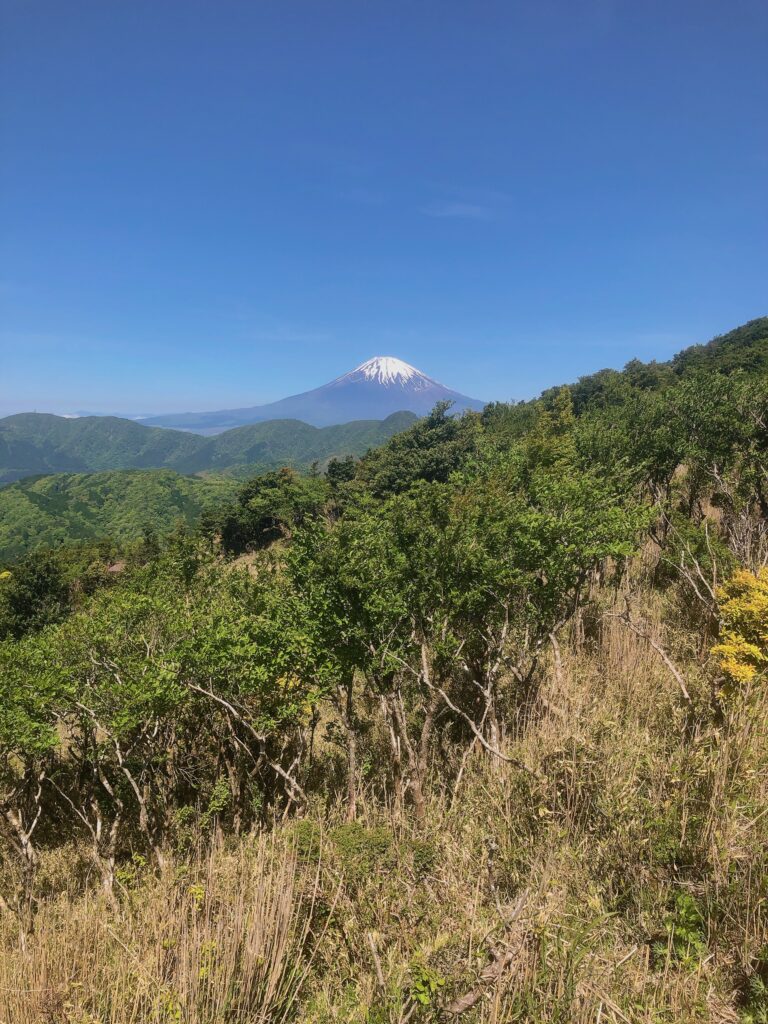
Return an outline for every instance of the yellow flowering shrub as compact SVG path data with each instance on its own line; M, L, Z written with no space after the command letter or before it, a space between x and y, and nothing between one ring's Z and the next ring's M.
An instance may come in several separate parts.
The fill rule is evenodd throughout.
M748 684L768 668L768 568L762 568L756 575L743 569L737 571L717 592L721 622L720 641L712 649L731 687Z

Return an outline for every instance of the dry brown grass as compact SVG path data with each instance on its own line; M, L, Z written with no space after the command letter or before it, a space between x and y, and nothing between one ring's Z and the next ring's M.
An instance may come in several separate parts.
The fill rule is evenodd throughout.
M364 796L358 826L343 825L335 812L281 825L267 838L240 840L158 878L142 867L126 874L117 908L80 889L49 898L38 910L36 932L24 952L9 921L0 935L0 1023L7 1024L208 1024L273 1022L387 1024L455 1019L480 1024L511 1022L579 1024L761 1021L748 1006L747 984L765 944L768 846L768 695L760 692L719 719L711 710L711 680L670 626L663 630L664 610L656 596L642 604L643 620L684 670L691 704L656 651L615 617L563 639L561 663L549 666L537 701L528 702L507 738L510 751L532 771L491 762L479 753L468 761L458 793L442 785L437 771L424 827L418 832L407 814ZM701 912L700 936L689 950L680 941L681 905ZM458 1018L446 1012L461 999L471 1003Z
M141 866L123 872L121 901L115 908L93 893L65 894L47 904L37 918L36 929L25 949L11 949L8 935L0 969L0 1018L6 1024L32 1024L40 1021L117 1022L132 1024L221 1021L277 1022L288 1019L311 965L310 932L316 911L317 877L299 875L291 850L267 838L240 844L230 852L220 848L189 866L180 866L160 878L142 874Z

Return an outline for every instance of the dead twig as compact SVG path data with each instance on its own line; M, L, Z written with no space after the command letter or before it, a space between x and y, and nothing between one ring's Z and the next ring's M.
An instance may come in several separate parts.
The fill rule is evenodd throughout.
M508 948L503 952L491 951L492 962L481 971L478 977L478 983L473 989L452 1001L445 1009L446 1013L456 1016L461 1015L476 1006L484 996L488 985L498 980L512 963L518 951L517 948ZM526 889L517 900L511 912L505 916L505 924L508 928L520 918L528 902L530 892Z
M633 632L642 639L644 639L660 657L665 665L678 683L682 694L687 703L693 703L682 674L672 661L662 646L647 632L640 628L640 624L632 621L629 597L625 595L625 611L620 613L605 612L605 617L612 617L617 618L621 621Z

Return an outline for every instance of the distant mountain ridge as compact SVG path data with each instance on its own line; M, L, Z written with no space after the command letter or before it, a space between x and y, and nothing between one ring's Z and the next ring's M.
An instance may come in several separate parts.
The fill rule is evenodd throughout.
M121 469L171 469L184 474L207 472L259 472L287 465L306 470L314 462L324 463L334 456L358 455L387 441L392 435L408 428L417 418L413 413L400 411L380 420L364 420L323 428L317 428L295 420L277 420L245 426L209 438L184 431L163 429L113 417L66 418L49 414L23 413L0 419L0 484L9 483L31 476L55 473L82 473Z
M418 419L413 412L398 412L382 421L364 420L320 429L294 420L277 420L240 427L214 437L151 427L115 417L68 418L31 413L0 418L0 481L8 484L0 488L0 559L13 557L40 545L108 537L131 539L139 535L144 524L153 524L163 533L179 520L193 523L200 512L227 500L239 486L237 478L288 465L302 471L317 461L322 469L332 456L359 455L376 448L369 459L369 480L395 473L400 479L423 469L418 457L418 437L424 423L404 434ZM716 374L768 378L768 317L755 319L703 345L690 346L665 362L631 360L623 370L605 369L581 378L569 386L576 416L622 407L631 395L645 390L663 392L685 378ZM485 428L500 444L505 435L518 438L528 428L542 399L545 405L554 392L544 392L541 398L511 406L500 403L486 408ZM376 371L399 378L398 369L381 362ZM434 451L426 450L428 467L433 465ZM382 456L384 469L376 466Z
M318 388L263 405L246 408L199 413L172 414L150 417L142 421L146 425L213 434L238 426L275 419L297 419L314 426L321 427L363 419L383 419L398 411L407 410L419 416L425 415L440 401L451 402L455 411L481 410L485 403L446 387L406 362L391 356L378 356Z
M316 461L322 464L333 456L360 455L409 427L418 416L415 411L398 411L383 418L358 420L320 428L295 419L276 419L240 426L208 438L185 430L166 429L115 417L61 417L48 414L24 413L0 419L0 485L33 475L105 471L114 469L165 468L188 474L204 472L257 472L288 465L304 470ZM641 388L659 389L681 377L707 372L768 374L768 317L759 317L703 345L688 346L666 362L630 361L623 371L605 369L581 378L570 386L576 414L609 400L610 383L624 379ZM377 357L306 396L320 394L320 404L337 391L364 396L366 388L384 389L388 401L400 402L405 397L428 412L439 398L454 395L411 366L391 357ZM273 410L293 400L259 408Z

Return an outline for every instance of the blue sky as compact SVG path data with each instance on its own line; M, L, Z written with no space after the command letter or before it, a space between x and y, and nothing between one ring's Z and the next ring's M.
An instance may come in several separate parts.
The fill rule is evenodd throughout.
M519 399L604 366L621 367L630 357L660 358L768 311L768 5L762 0L530 0L526 2L349 0L0 0L0 414L24 409L158 412L255 404L318 385L375 354L397 355L457 389L481 398Z

